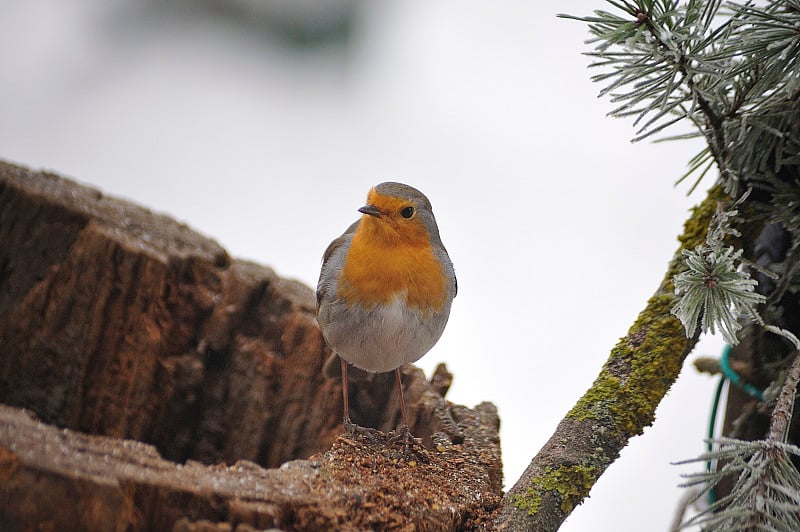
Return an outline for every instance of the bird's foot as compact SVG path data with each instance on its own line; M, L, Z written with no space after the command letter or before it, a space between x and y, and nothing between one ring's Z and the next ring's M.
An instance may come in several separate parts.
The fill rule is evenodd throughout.
M403 425L396 434L390 436L389 441L394 444L403 444L403 458L407 461L415 459L420 461L427 462L427 458L425 454L426 450L423 445L421 439L413 436L410 429L407 425Z
M343 425L345 433L354 436L364 437L374 443L379 440L382 433L376 429L367 427L362 427L352 422L348 417L343 420Z

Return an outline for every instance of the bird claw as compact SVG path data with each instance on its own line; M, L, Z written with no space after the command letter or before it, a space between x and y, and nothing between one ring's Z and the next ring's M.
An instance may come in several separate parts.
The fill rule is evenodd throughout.
M424 450L421 439L413 436L408 426L404 425L399 430L399 432L389 437L389 442L395 444L403 444L403 458L407 461L410 455L411 453L419 459L424 458L424 457L420 450L414 448L418 446Z
M349 418L345 418L343 422L343 426L346 433L355 436L367 437L370 441L376 442L379 438L380 432L379 430L367 427L362 427L352 422Z
M409 427L405 425L400 427L399 432L390 437L389 440L392 443L398 443L402 441L403 444L407 446L416 440L412 434Z

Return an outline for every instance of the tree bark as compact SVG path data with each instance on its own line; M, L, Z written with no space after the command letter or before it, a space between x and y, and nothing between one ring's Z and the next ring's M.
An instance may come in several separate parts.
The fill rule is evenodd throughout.
M313 290L259 265L232 258L217 244L174 220L51 174L37 172L0 162L0 402L10 406L0 408L0 529L172 530L224 530L277 527L287 530L383 528L457 529L481 526L500 498L502 481L497 414L488 403L471 410L443 400L450 376L442 367L433 386L413 367L403 369L412 429L426 446L413 445L409 455L379 432L341 437L341 385L322 376L321 367L328 354L315 320ZM392 374L385 374L351 385L351 414L357 423L390 432L400 420Z

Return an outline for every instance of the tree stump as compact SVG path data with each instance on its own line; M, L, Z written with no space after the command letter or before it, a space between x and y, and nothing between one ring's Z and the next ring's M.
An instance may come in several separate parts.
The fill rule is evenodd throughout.
M502 481L497 412L489 403L470 409L447 402L443 397L451 377L442 365L430 383L416 367L402 370L412 430L423 442L406 449L386 436L400 420L392 374L377 375L351 386L351 415L357 423L381 430L361 435L341 435L341 383L323 378L321 368L328 353L315 320L313 291L300 283L280 278L270 268L232 258L216 243L172 219L57 176L0 162L0 400L0 455L0 530L248 530L275 527L285 530L354 529L462 530L481 526L498 504Z

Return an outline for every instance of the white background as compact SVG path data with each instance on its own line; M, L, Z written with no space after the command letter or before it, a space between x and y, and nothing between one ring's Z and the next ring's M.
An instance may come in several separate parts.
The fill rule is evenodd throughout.
M589 79L585 24L556 18L557 12L585 15L606 5L601 1L381 1L357 3L351 40L343 45L295 47L255 22L247 24L213 9L213 2L13 0L4 6L0 48L0 157L19 164L50 169L173 216L219 241L233 255L273 266L280 274L315 286L324 247L356 218L370 186L385 180L399 180L420 188L432 201L442 237L457 268L459 291L444 338L419 364L428 374L442 360L456 376L448 399L468 405L490 400L499 407L506 482L510 486L597 374L610 349L627 330L661 280L690 206L702 200L703 188L687 199L687 185L673 186L700 143L632 144L632 123L605 117L612 106ZM701 453L714 381L688 365L658 411L655 425L633 440L563 527L564 532L667 530L679 495L680 472L692 471L669 464ZM718 354L722 341L708 338L690 357Z

